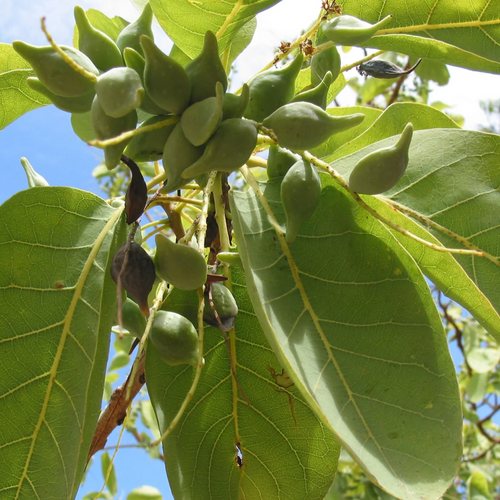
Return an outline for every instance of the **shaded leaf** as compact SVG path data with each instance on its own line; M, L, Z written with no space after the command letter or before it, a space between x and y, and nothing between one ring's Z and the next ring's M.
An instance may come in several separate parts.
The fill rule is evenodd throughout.
M448 297L465 307L488 332L500 332L500 316L491 305L491 303L456 260L453 254L437 252L396 231L392 231L393 234L415 259L424 274ZM413 220L375 197L364 197L366 201L382 216L423 239L435 244L440 245L439 240L427 230ZM463 330L465 353L469 352L472 347L480 346L476 334L478 327L477 323L475 328L469 324Z
M385 195L451 231L487 253L486 257L467 256L454 254L453 257L465 271L476 286L488 300L489 304L479 297L474 298L469 294L474 292L470 288L465 294L477 304L483 301L484 311L477 319L499 341L498 316L500 309L500 296L497 284L500 277L500 264L497 243L500 232L496 214L500 205L500 164L499 159L500 137L494 134L452 129L434 129L415 132L409 154L410 161L406 173L396 186ZM333 167L347 177L358 160L373 150L390 145L395 141L389 139L371 145L353 154L332 163ZM462 292L453 282L455 274L450 268L449 279L442 275L440 287L451 291L456 301L467 307L461 298ZM459 241L429 227L425 229L447 247L465 248ZM418 262L421 250L415 249L412 253ZM475 316L477 311L469 309Z
M124 222L117 223L122 210L115 210L97 196L87 192L65 187L40 187L19 192L0 206L0 308L1 354L0 411L3 421L0 443L0 461L3 465L0 483L2 498L58 500L73 497L79 485L100 409L109 343L109 334L116 306L116 291L109 274L109 260L120 240L125 239Z
M36 76L28 63L16 53L10 44L0 43L0 130L27 112L45 105L51 104L48 99L30 88L26 83L26 79L31 76Z
M344 194L329 177L323 177L324 186L320 205L311 219L303 226L295 243L288 248L276 232L276 223L283 228L284 218L279 198L279 183L268 183L264 188L270 209L264 209L253 193L233 193L232 213L235 232L246 273L248 288L254 307L268 339L293 381L319 416L330 424L349 452L382 488L400 499L436 498L444 493L457 473L461 457L462 437L461 405L454 368L438 312L425 282L413 260L381 225ZM278 222L271 225L269 218L274 215Z
M232 267L233 293L240 309L234 330L229 331L238 381L249 403L245 401L232 376L226 346L220 330L210 327L205 329L204 346L205 364L197 390L182 419L172 434L163 443L169 483L176 498L200 498L209 496L214 499L243 498L248 499L276 498L322 500L333 481L340 449L332 434L313 413L295 387L285 389L276 385L267 367L281 373L281 368L260 327L249 300L241 271ZM162 433L166 429L183 401L192 381L194 368L188 365L171 367L163 363L148 343L146 362L146 376L150 395ZM175 288L168 300L166 307L184 315L196 322L197 296L195 292L183 292ZM242 452L239 457L237 445Z

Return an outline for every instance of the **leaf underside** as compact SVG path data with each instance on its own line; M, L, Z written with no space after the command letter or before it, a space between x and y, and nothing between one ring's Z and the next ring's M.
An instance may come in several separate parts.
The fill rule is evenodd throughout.
M460 462L462 446L461 428L462 424L461 407L454 367L439 316L428 288L417 266L383 226L355 204L328 178L321 176L324 185L320 205L313 216L302 228L296 241L289 248L268 220L271 215L283 228L284 216L279 198L279 182L268 183L264 189L270 208L266 211L252 192L233 192L232 208L236 237L243 260L251 299L268 339L295 383L320 417L332 427L339 438L372 479L390 493L402 499L437 498L444 493L455 476Z
M280 387L271 376L270 369L281 374L281 367L260 328L249 299L241 272L233 268L233 292L240 309L233 332L229 334L233 347L233 359L236 364L236 373L244 395L239 391L231 374L229 357L221 331L211 327L206 328L204 340L205 365L194 397L177 427L163 443L170 486L176 500L209 498L222 500L275 498L323 500L334 478L340 449L331 432L314 414L295 387ZM175 415L188 390L193 378L194 368L186 365L170 367L160 360L149 343L146 361L146 376L149 393L163 433ZM175 290L167 301L167 308L183 314L196 322L197 294ZM237 445L241 453L238 458Z
M0 432L0 461L3 465L0 477L0 495L1 499L54 500L73 498L86 462L88 450L100 409L109 342L109 334L115 311L116 289L107 270L109 256L116 244L116 222L121 212L113 209L97 196L77 189L60 187L36 187L16 194L0 207L0 303L4 304L0 318L0 373L0 412L3 421L13 425L3 426Z

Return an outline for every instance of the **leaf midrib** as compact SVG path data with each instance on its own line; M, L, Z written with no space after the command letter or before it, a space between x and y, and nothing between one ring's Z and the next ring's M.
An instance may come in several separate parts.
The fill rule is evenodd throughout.
M254 177L250 174L250 176L244 175L262 205L268 217L272 228L274 229L282 250L286 257L290 267L291 274L300 294L306 310L310 315L324 345L330 361L334 366L343 385L347 393L349 400L353 406L368 434L367 439L372 439L379 452L389 468L396 478L400 479L398 475L387 458L382 448L373 434L354 398L353 393L348 384L327 340L318 318L309 300L299 275L297 266L286 243L284 235L276 218L264 195L260 189Z

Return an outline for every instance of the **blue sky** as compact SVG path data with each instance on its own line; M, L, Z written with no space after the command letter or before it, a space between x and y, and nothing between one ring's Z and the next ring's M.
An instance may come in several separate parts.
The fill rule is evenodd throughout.
M0 203L19 191L27 188L27 182L19 159L25 155L39 173L44 176L51 185L71 186L101 194L97 182L91 175L93 169L100 163L102 156L101 152L85 144L73 133L70 123L70 115L50 106L28 113L0 132L3 180L0 184ZM39 29L41 16L46 15L49 29L60 43L70 44L73 30L73 3L54 0L2 0L2 16L0 20L0 42L9 43L17 39L40 45L46 45L43 33ZM259 39L246 54L248 64L240 69L236 80L243 81L250 77L271 59L275 47L283 40L290 40L316 16L318 1L284 0L277 8L260 16ZM451 111L463 114L466 118L466 127L473 128L485 118L478 107L476 96L498 98L499 77L470 72L452 68L452 85L436 90L432 100L442 100L457 107ZM151 460L144 451L127 448L119 452L116 462L118 475L119 493L118 498L125 498L127 493L134 488L147 484L157 487L166 499L171 498L163 463ZM135 10L131 4L118 0L86 0L79 3L85 8L98 7L110 16L115 12L131 21L135 16ZM101 489L102 481L99 456L96 465L89 471L86 483L77 498L90 491ZM117 438L115 433L108 444L115 444ZM341 104L349 104L349 94ZM132 439L126 437L125 443L133 443ZM475 89L472 97L471 88Z

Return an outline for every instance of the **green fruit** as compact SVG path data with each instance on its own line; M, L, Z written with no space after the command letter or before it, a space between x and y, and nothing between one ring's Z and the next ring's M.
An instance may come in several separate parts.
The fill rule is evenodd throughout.
M320 145L332 135L358 125L363 121L365 115L361 113L337 117L329 115L326 111L315 105L307 102L295 102L284 105L263 121L264 126L273 130L277 137L280 146L295 150L302 150L311 149Z
M408 165L409 159L408 153L413 133L413 127L412 123L408 123L405 127L399 139L394 146L379 149L368 154L357 163L350 175L349 181L349 185L352 190L361 194L380 194L394 187L404 174Z
M12 45L15 51L30 64L39 80L46 86L48 90L60 96L69 97L77 97L91 92L94 88L94 82L75 70L65 62L63 58L50 46L37 47L20 41L14 41ZM87 56L73 47L64 46L59 47L80 66L89 72L97 76L99 71Z
M122 324L123 328L127 330L134 336L140 339L145 331L146 325L146 320L138 304L129 298L125 298L127 299L122 303Z
M180 115L188 106L191 93L191 84L188 75L182 66L176 61L162 52L154 43L152 39L146 36L141 36L141 43L145 56L144 82L147 91L154 102L162 108L174 114Z
M140 42L140 38L143 34L151 39L154 39L151 27L153 17L153 13L150 4L147 3L138 19L124 28L117 37L116 44L122 53L128 47L132 48L144 56Z
M215 170L217 171L232 172L241 167L250 157L257 143L257 127L255 123L248 120L235 118L223 121L219 126L215 133L207 143L204 153L199 160L182 172L181 176L186 179L196 177L201 174Z
M181 188L196 176L188 178L183 178L182 173L190 166L203 156L204 146L194 146L185 136L180 123L178 123L167 140L163 153L163 167L167 176L167 183L161 190L162 193L168 193Z
M286 218L286 241L289 245L294 242L303 223L311 217L319 204L321 192L321 182L318 174L315 168L307 161L302 159L295 163L287 172L281 184L281 200Z
M149 313L148 296L152 288L156 278L154 263L149 255L141 246L134 242L126 243L120 247L113 257L110 269L111 276L116 284L120 281L121 286L138 304L141 311L144 316L149 317Z
M329 21L324 22L321 27L324 35L331 41L338 45L349 46L361 44L368 40L387 24L392 20L392 15L389 15L377 23L373 25L350 15L341 15Z
M79 50L88 56L100 71L106 71L114 67L118 67L123 65L122 55L117 45L109 36L93 27L89 21L83 8L79 6L75 6L74 11L74 15L78 32L78 42Z
M272 145L269 149L269 155L267 161L267 174L269 179L280 177L283 177L287 173L291 166L295 164L301 157L285 149Z
M20 161L25 171L28 181L28 185L30 188L35 187L42 187L49 186L49 184L44 177L37 173L27 159L27 158L23 157Z
M398 78L401 76L410 74L420 63L423 59L419 58L413 66L406 70L389 61L383 60L372 60L361 64L358 68L358 72L363 76L370 76L381 79L387 79Z
M165 146L168 138L178 123L174 123L170 125L134 136L125 149L124 154L136 162L145 162L156 161L162 159ZM152 116L141 124L138 129L167 120L170 116L163 115L161 116Z
M311 83L315 86L321 83L328 71L332 73L332 81L335 81L340 72L341 64L341 60L337 47L333 46L312 56L311 61ZM317 32L315 46L319 45L328 41L328 40L321 30Z
M206 142L212 136L220 122L222 117L223 95L224 91L221 83L217 81L216 88L216 97L210 97L200 101L196 102L187 108L183 113L180 122L184 133L187 139L195 146L200 146Z
M189 246L175 243L163 235L157 234L155 238L156 246L155 263L157 272L160 277L174 286L183 290L194 290L199 288L204 285L207 279L207 266L204 257L195 249Z
M139 75L144 87L144 76L145 60L142 55L132 48L127 47L123 53L123 57L127 66L128 67L135 70ZM161 115L166 114L169 112L162 108L155 103L147 91L147 89L145 89L140 107L144 112L154 115Z
M149 336L149 342L161 359L169 365L173 366L181 364L188 364L196 366L198 362L199 356L198 335L195 327L188 319L181 315L174 312L159 310L156 315Z
M120 118L109 117L105 112L100 104L98 96L96 95L92 104L91 115L92 128L97 138L101 140L109 139L117 136L126 131L135 129L137 122L137 114L135 110ZM110 170L116 167L119 163L124 149L130 140L129 139L112 146L108 146L104 149L105 157L105 165Z
M328 92L331 84L333 80L332 72L327 72L323 81L320 82L317 86L313 88L299 93L300 94L295 95L291 102L308 102L316 105L322 108L322 109L326 109L328 103L327 102Z
M258 74L248 83L249 89L249 101L244 114L246 118L261 122L279 108L289 102L293 98L295 91L295 80L302 66L304 56L300 52L291 63L277 70L273 69Z
M163 497L158 489L150 486L142 486L135 489L130 492L125 500L163 500Z
M92 90L87 94L76 97L68 97L60 96L52 92L36 77L28 77L27 82L28 86L32 89L47 97L56 107L64 111L72 113L84 113L90 111L93 100L96 91Z
M203 49L199 56L194 59L187 64L185 69L189 77L192 89L190 102L194 103L216 95L215 90L216 83L221 82L224 92L227 90L227 76L219 56L217 38L213 32L207 31L205 34Z
M205 295L204 299L205 303L204 309L203 320L210 325L218 328L222 325L224 330L229 330L233 328L236 317L238 313L238 306L231 292L226 286L219 282L215 282L210 285L211 292L205 290ZM215 315L214 310L211 306L209 299L210 295L221 324L219 324Z
M142 97L144 93L144 89L142 85L141 79L135 70L127 67L113 68L99 76L95 88L100 104L108 116L115 118L119 118L124 116L139 107L142 101Z
M223 107L223 120L234 118L241 118L243 115L248 104L249 98L249 86L245 83L242 87L240 95L229 93L224 94Z

